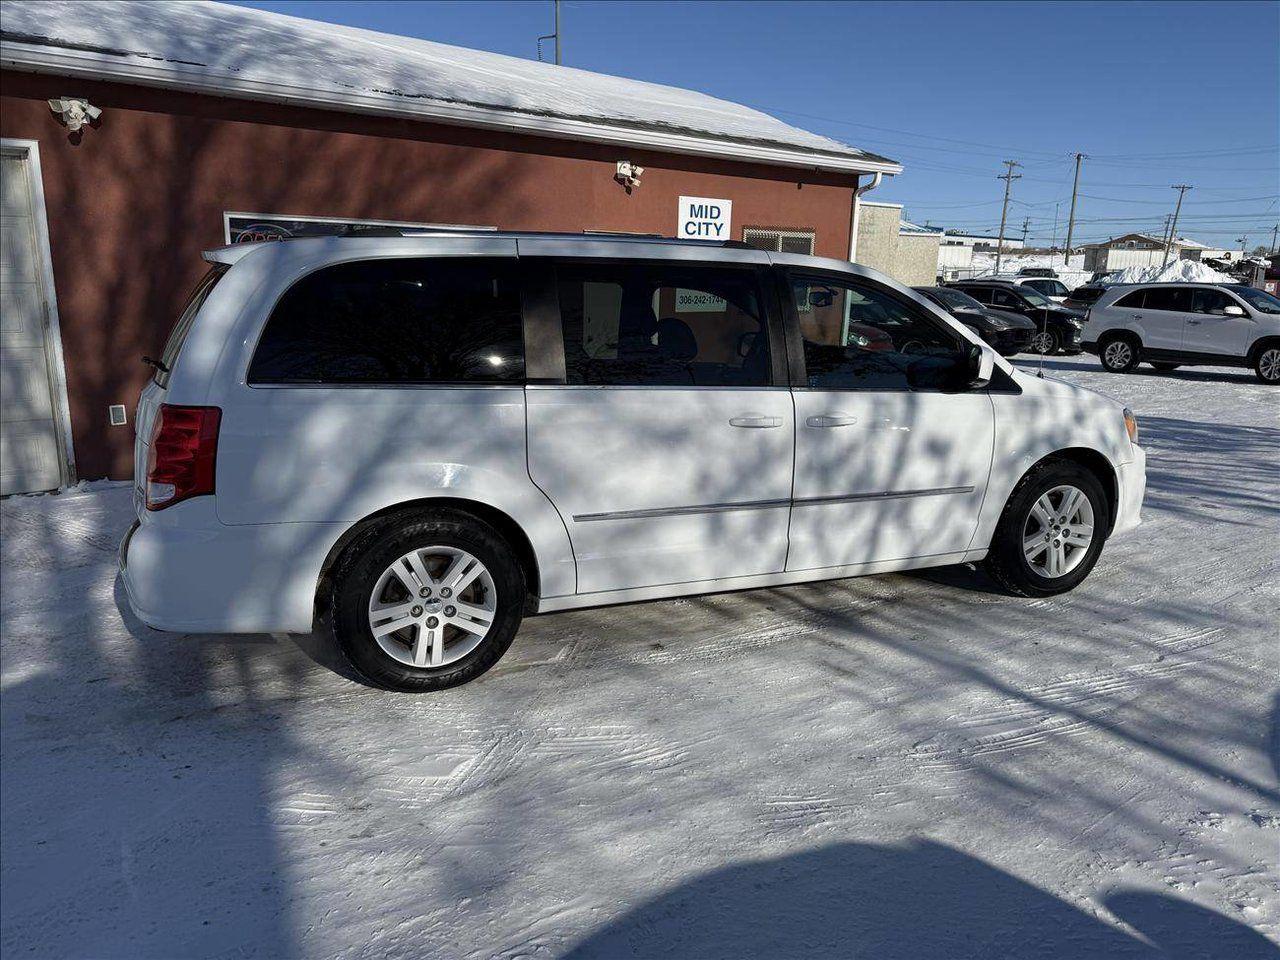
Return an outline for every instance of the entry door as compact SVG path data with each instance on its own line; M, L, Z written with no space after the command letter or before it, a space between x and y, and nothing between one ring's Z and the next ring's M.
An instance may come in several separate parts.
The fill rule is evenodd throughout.
M1195 318L1192 309L1192 287L1150 287L1144 293L1141 308L1133 311L1140 329L1144 346L1155 349L1177 351L1184 349L1184 338L1187 321Z
M801 570L956 553L969 548L989 477L993 445L994 406L986 392L943 392L952 387L947 372L971 343L903 295L863 280L799 274L789 281L808 385L794 391L796 410L796 467L787 570Z
M758 273L753 269L655 262L559 266L553 286L559 300L566 383L526 388L530 476L556 506L568 530L576 560L580 594L781 572L785 563L794 438L792 399L787 386L773 386L773 357L782 351L772 343Z
M1225 291L1211 288L1196 288L1193 293L1192 313L1186 321L1183 350L1190 352L1227 355L1234 357L1243 356L1256 334L1257 324L1251 317L1226 315L1222 312L1228 305L1245 309L1241 303Z
M37 244L30 162L26 155L6 152L0 155L0 373L0 494L41 491L59 487L63 475L46 333L46 299L42 286L41 252Z

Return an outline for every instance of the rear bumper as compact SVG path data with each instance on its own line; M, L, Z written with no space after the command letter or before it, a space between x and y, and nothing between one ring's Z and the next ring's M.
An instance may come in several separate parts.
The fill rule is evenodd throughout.
M1118 500L1116 518L1111 532L1112 536L1124 534L1136 528L1141 522L1140 514L1146 487L1146 453L1140 446L1133 445L1134 459L1127 463L1120 465L1117 470Z
M179 504L166 511L146 515L129 530L121 544L119 560L122 581L132 613L151 628L175 632L208 633L308 632L312 629L315 595L323 562L344 528L344 524L300 523L231 526L218 522L211 498L204 497Z

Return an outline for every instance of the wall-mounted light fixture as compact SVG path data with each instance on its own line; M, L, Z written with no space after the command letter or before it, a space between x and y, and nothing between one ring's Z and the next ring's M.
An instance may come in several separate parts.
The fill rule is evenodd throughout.
M630 161L617 161L614 179L624 186L628 193L640 185L640 179L644 171L644 168Z
M68 129L72 134L77 133L101 116L102 110L82 98L64 97L47 100L52 112Z

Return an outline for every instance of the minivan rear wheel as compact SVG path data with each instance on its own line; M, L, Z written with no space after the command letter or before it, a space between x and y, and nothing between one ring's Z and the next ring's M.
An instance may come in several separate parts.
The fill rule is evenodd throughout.
M1007 501L983 567L1007 591L1020 596L1044 597L1069 591L1085 579L1096 563L1106 538L1109 513L1107 496L1097 477L1081 465L1067 460L1051 460L1036 466L1019 483Z
M355 540L344 553L333 578L333 627L337 644L355 671L372 683L390 689L419 692L442 689L471 681L492 667L509 648L521 621L526 591L523 573L512 549L490 525L463 512L449 509L406 516L377 525Z

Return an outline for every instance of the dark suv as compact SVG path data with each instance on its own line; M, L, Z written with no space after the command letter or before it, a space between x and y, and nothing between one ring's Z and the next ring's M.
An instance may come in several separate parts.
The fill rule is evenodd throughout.
M1020 314L985 307L979 302L962 291L947 287L913 287L917 292L948 312L1006 358L1026 350L1037 328L1034 322Z
M1056 304L1041 294L1023 284L998 280L964 280L948 284L948 288L957 289L971 296L984 306L1020 314L1036 323L1037 330L1031 339L1030 348L1032 352L1048 355L1057 353L1076 354L1081 353L1082 326L1083 314Z

